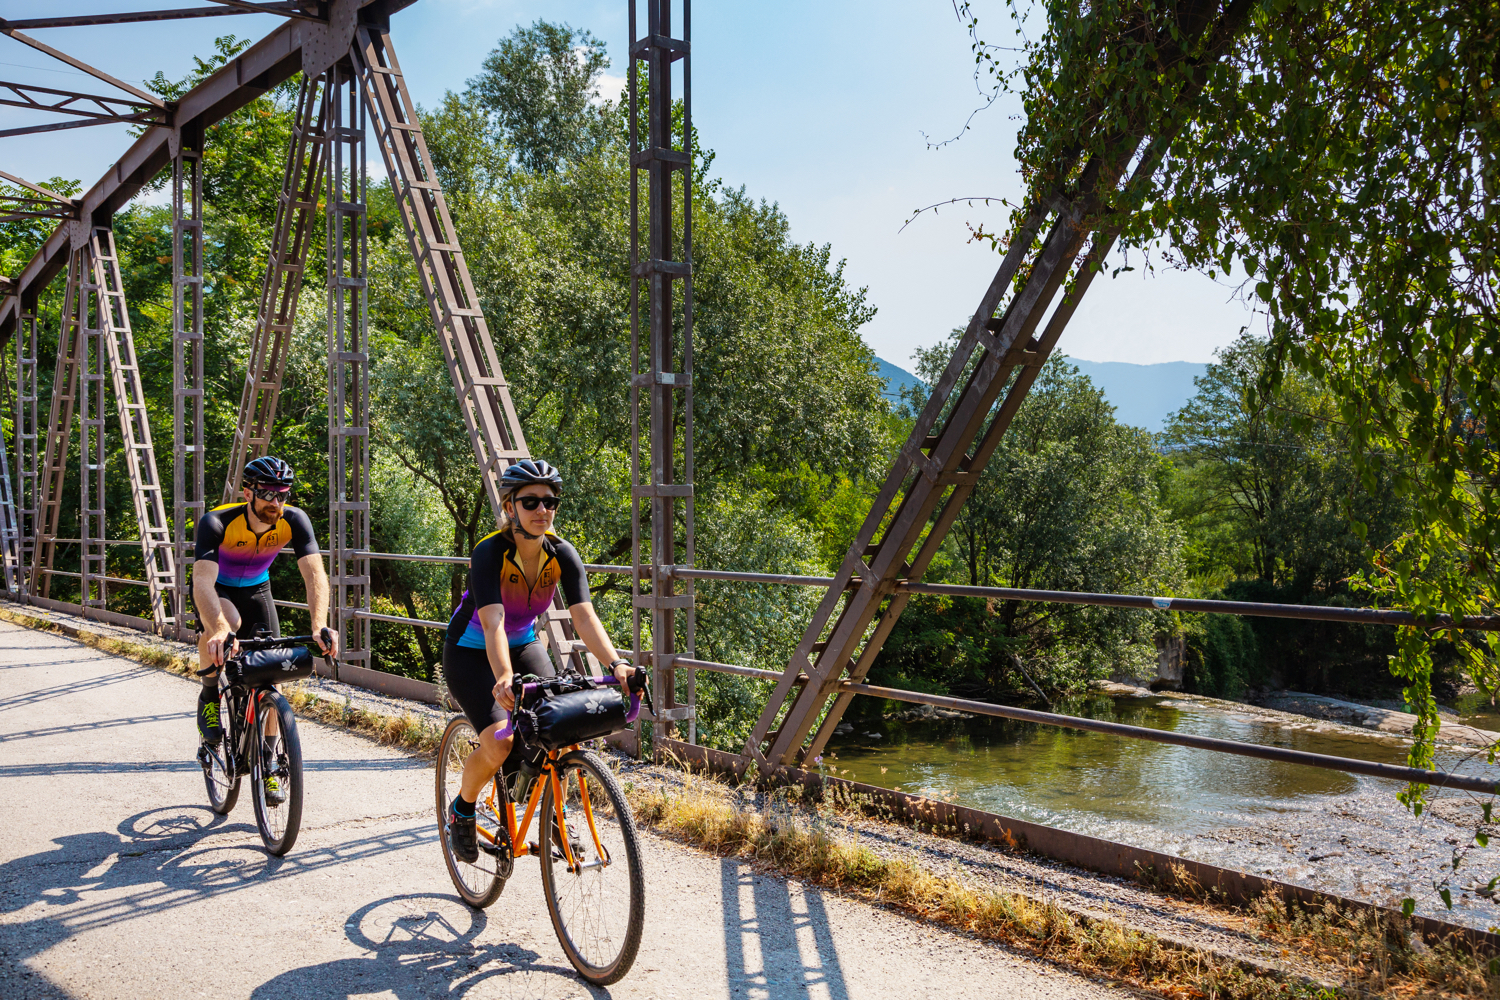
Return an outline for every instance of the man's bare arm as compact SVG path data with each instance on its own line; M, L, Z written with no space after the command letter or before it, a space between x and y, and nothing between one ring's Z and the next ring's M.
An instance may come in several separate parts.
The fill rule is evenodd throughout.
M193 562L191 570L191 580L195 605L206 641L207 658L215 665L222 663L225 651L224 644L230 633L230 626L215 588L219 568L217 562L209 559L198 559Z
M307 601L310 611L312 631L314 635L321 635L321 630L328 622L330 591L329 582L321 554L311 554L298 559L297 564L304 581ZM335 631L331 644L323 648L324 653L337 656L337 635ZM320 638L319 643L323 646Z

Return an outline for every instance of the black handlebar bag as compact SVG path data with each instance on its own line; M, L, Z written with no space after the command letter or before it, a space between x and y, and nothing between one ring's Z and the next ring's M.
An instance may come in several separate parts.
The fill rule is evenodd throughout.
M252 651L226 661L225 674L230 684L242 684L253 687L263 684L278 684L297 680L312 676L315 659L307 646Z
M517 713L517 726L524 741L552 751L588 740L606 736L627 728L625 701L615 688L600 687L559 694L549 694Z

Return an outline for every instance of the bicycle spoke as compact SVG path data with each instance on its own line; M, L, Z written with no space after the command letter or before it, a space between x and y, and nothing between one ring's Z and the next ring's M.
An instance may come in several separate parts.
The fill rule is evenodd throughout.
M629 966L638 947L643 906L640 865L634 827L617 784L594 755L577 752L560 761L559 785L562 789L567 850L552 842L559 831L552 819L554 807L549 789L543 880L556 931L573 964L587 978L600 984L616 981ZM565 858L571 853L573 865Z

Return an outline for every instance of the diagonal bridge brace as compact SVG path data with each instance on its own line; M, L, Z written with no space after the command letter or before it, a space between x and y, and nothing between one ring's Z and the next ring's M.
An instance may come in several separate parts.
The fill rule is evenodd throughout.
M899 582L920 580L928 567L1123 227L1123 216L1105 214L1123 175L1135 159L1124 201L1149 180L1182 123L1167 126L1141 152L1141 134L1117 133L1082 168L1072 192L1041 200L1026 217L893 465L873 506L747 740L744 752L766 771L797 764L820 754L854 695L838 689L844 680L863 681L910 598L896 589ZM1248 16L1249 2L1231 0L1211 23L1198 22L1211 32L1206 50L1190 64L1185 83L1170 97L1169 108L1182 108L1206 83L1204 68L1222 56ZM1038 233L1048 234L1039 253L1030 253ZM1217 5L1199 4L1196 18ZM1053 309L1054 299L1066 285L1066 293Z

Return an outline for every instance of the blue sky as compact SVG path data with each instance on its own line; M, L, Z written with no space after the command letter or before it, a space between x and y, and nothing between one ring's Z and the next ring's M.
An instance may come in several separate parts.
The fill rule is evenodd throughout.
M914 209L957 196L1017 197L1021 185L1011 154L1020 106L1003 100L976 118L964 139L934 151L924 137L947 138L957 133L978 101L968 38L949 0L724 3L699 1L694 10L694 117L702 142L718 152L713 171L727 183L781 204L799 242L830 243L853 284L866 286L879 313L863 334L881 356L908 368L911 352L966 321L999 261L987 247L968 243L968 223L1003 227L1005 208L950 206L901 228ZM1205 361L1245 325L1260 329L1259 320L1205 276L1135 271L1095 283L1059 346L1070 355L1097 361ZM625 46L627 8L623 0L540 3L529 0L422 0L393 19L393 38L417 102L431 106L447 89L461 89L499 38L516 26L543 17L590 29L618 56ZM180 78L219 33L258 37L275 27L276 17L249 15L170 23L37 31L37 37L132 83L159 71ZM33 180L62 174L92 183L129 143L122 127L98 127L0 141L0 168ZM7 38L0 37L0 77L100 92L104 86ZM169 7L167 0L0 0L0 17ZM990 42L1003 42L1008 20L1001 3L976 4ZM0 108L0 128L29 114Z

